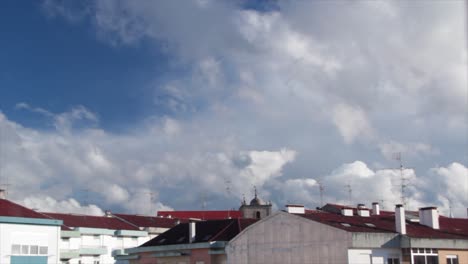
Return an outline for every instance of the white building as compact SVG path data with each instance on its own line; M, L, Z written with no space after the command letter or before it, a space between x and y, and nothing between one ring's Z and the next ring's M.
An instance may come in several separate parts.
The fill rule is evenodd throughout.
M62 228L60 234L60 257L61 263L74 264L101 264L116 263L121 264L129 262L123 249L136 247L148 241L156 235L165 231L177 223L177 219L162 219L155 217L146 216L126 215L119 214L115 215L108 213L104 216L95 216L71 214L51 213L42 213L53 219L57 219L63 221Z
M5 199L3 190L0 190L0 264L55 264L60 263L59 258L59 253L60 227L63 221L46 218L48 217Z

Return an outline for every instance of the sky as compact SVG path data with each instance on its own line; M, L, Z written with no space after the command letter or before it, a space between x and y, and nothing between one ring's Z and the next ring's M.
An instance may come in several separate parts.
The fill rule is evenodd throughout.
M282 209L286 203L300 203L312 209L327 202L349 204L380 202L388 211L401 201L401 185L404 184L405 207L413 210L423 206L438 206L442 214L465 217L468 204L468 163L467 8L464 1L243 1L188 0L184 1L82 1L60 0L20 1L6 0L0 10L0 184L7 189L9 199L42 211L100 214L105 210L124 213L153 214L159 210L237 209L244 198L250 201L255 186L261 199L272 202L275 209ZM400 172L398 155L405 169Z

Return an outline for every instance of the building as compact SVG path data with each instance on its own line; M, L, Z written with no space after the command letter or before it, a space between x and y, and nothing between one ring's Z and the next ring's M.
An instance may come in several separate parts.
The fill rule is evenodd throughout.
M60 234L60 259L62 263L77 264L97 264L120 263L128 263L124 249L136 247L148 241L152 238L174 226L178 223L178 219L168 219L156 217L132 215L120 214L114 214L107 212L105 216L95 216L72 214L50 213L41 213L52 219L57 219L63 222Z
M271 215L272 209L272 204L263 202L257 195L257 192L255 188L254 198L248 204L244 199L240 206L239 210L216 210L184 211L158 211L157 216L161 217L172 218L186 219L201 220L215 220L226 219L243 218L260 219Z
M239 210L240 211L243 218L260 219L264 218L272 214L272 204L263 202L257 195L257 192L255 188L255 193L254 197L250 202L248 205L244 199Z
M373 204L373 209L367 209L363 204L355 208L343 207L338 210L330 210L331 205L326 206L321 210L305 210L303 206L294 205L288 206L286 211L278 212L251 225L230 241L226 247L228 263L311 263L322 264L326 263L373 264L424 264L447 263L468 263L468 219L456 219L439 216L435 207L421 208L416 219L413 214L406 215L402 206L397 206L394 213L380 212L378 204Z
M0 189L0 264L55 264L59 263L59 249L60 227L63 221L50 219L46 216L5 199L4 191Z
M200 210L198 211L158 211L156 216L167 218L185 219L204 220L219 220L224 219L241 218L241 212L237 210Z
M182 223L169 230L144 244L138 247L126 250L129 259L131 264L153 264L157 263L172 264L222 264L226 263L225 247L228 242L248 226L257 221L256 219L239 219L210 220L197 222Z

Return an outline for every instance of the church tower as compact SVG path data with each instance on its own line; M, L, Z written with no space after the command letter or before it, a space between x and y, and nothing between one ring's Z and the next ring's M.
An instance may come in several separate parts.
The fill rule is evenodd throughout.
M271 203L266 203L261 200L257 195L257 191L255 187L254 192L255 190L255 197L250 201L250 205L246 203L245 198L244 199L241 206L240 205L239 211L241 211L242 217L245 218L261 219L270 215L272 210L272 206Z

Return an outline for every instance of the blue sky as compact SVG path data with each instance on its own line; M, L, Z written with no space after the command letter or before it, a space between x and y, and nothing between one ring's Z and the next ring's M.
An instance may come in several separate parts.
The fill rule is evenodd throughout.
M153 49L149 50L144 41L134 46L112 46L97 40L95 32L91 29L89 23L65 23L61 19L47 16L39 1L6 1L1 8L1 24L4 40L1 45L1 56L3 62L1 66L2 78L1 77L2 96L0 100L2 110L13 118L26 124L41 127L45 122L35 121L39 116L15 110L15 103L26 102L34 106L39 106L57 113L66 111L76 105L82 105L99 114L103 126L118 130L122 123L136 123L147 113L150 103L145 95L148 89L145 85L156 76L163 79L168 71L167 56Z
M101 213L103 209L136 213L150 213L162 209L199 209L203 203L214 209L237 207L243 195L249 197L255 185L261 196L279 208L288 202L302 203L311 208L319 205L318 183L325 185L325 201L355 204L382 201L388 209L399 202L400 174L384 168L399 167L393 155L401 152L406 169L408 208L434 204L447 212L450 206L461 215L468 201L467 138L467 58L464 1L437 2L349 1L318 2L310 1L228 1L192 0L179 3L172 1L4 1L0 10L1 41L0 46L0 182L12 184L8 192L12 199L41 210ZM350 202L346 186L353 185L353 196Z

